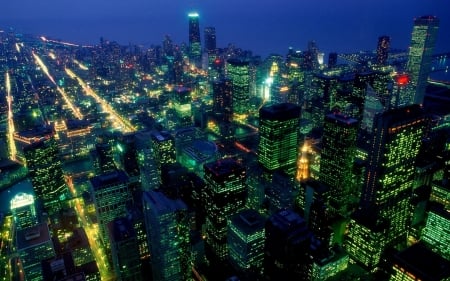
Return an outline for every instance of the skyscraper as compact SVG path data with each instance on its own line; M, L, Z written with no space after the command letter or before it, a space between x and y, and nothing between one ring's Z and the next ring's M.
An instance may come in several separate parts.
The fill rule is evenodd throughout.
M179 199L174 200L167 197L162 192L146 191L143 195L143 205L145 221L148 237L148 243L150 251L153 280L188 280L190 275L191 268L189 242L189 217L187 207L184 202Z
M356 203L358 195L355 189L356 187L353 178L353 167L356 149L356 142L358 127L358 120L338 114L329 114L325 116L323 130L320 171L319 180L324 183L330 186L331 198L330 206L332 210L339 212L342 215L346 216L351 207L351 203Z
M232 83L232 97L233 101L232 106L234 114L246 114L248 110L250 93L250 79L249 62L244 60L236 59L228 59L226 66L226 72L228 77Z
M265 230L265 218L255 210L247 209L236 214L231 217L228 224L228 233L227 238L229 250L229 257L230 261L237 271L248 274L250 278L252 274L257 275L262 273L264 254Z
M67 190L61 163L58 153L58 146L54 138L50 137L31 144L24 148L24 153L31 180L37 199L41 200L45 208L51 208L50 205L57 206L60 201L66 194Z
M208 54L213 53L216 51L216 32L215 27L205 27L204 32L204 46L205 50Z
M282 169L290 172L295 169L298 155L300 107L296 105L288 103L283 103L262 107L259 112L260 125L259 131L260 135L258 150L258 160L261 165L269 171L274 171L278 169Z
M206 212L206 240L205 251L209 260L214 261L223 261L228 257L227 240L227 222L230 217L241 210L244 207L246 199L246 187L245 183L246 177L246 168L236 161L230 158L227 158L208 163L204 165L204 178L206 185L203 192L202 197L204 201Z
M421 16L421 17L414 19L414 25L412 33L411 45L409 49L408 61L406 69L410 76L411 80L410 99L410 103L422 104L423 102L428 76L431 70L432 57L439 27L439 18L432 16Z
M385 35L384 36L380 36L378 39L377 52L376 63L380 65L386 65L388 57L388 55L390 44L390 37Z
M125 172L121 170L115 170L117 171L108 172L94 177L90 180L94 199L99 226L99 235L104 245L108 248L110 248L108 230L108 223L112 221L116 218L126 216L126 205L129 200L131 200L131 195L128 188L129 179Z
M195 12L193 12L188 14L189 22L189 56L190 62L198 67L200 66L201 58L201 46L200 35L199 18L199 14Z
M308 230L306 221L296 213L290 210L281 210L270 217L266 224L266 236L264 266L266 280L309 280L312 266L311 247L314 240L312 233Z
M141 269L141 265L139 255L138 240L134 229L131 223L127 219L122 217L123 218L117 218L108 223L109 234L110 236L112 257L114 270L118 279L123 281L142 280Z
M406 235L410 218L410 202L413 186L416 157L419 151L428 121L418 104L387 111L376 116L374 121L373 134L368 159L368 163L360 205L362 209L375 213L376 219L384 219L389 223L389 229L387 243L393 245L406 241Z

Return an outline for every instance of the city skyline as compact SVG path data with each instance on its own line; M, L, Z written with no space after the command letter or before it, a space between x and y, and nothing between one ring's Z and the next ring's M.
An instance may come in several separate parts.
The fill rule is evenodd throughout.
M230 43L259 55L266 56L271 53L285 54L290 46L297 50L304 50L309 40L315 40L321 51L344 53L361 50L375 50L379 36L386 35L391 36L391 48L408 49L413 19L425 15L436 15L441 21L435 52L445 52L450 44L450 37L444 34L450 30L449 12L445 0L429 2L400 0L395 2L379 1L366 1L362 4L347 0L336 3L330 0L302 2L284 0L271 3L248 1L244 3L234 0L223 2L189 1L175 1L171 2L135 0L125 2L115 1L63 1L47 0L45 4L27 0L5 3L0 14L0 29L12 28L18 32L36 34L81 44L98 44L100 37L125 45L134 44L147 46L161 43L165 35L170 35L176 44L188 43L188 13L194 11L200 13L200 28L202 44L204 43L203 31L206 26L216 27L218 47L225 47Z

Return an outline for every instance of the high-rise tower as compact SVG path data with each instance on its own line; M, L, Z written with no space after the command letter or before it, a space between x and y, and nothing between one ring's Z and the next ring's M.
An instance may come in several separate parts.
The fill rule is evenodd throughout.
M300 107L296 105L288 103L283 103L262 107L259 112L260 124L259 132L260 136L258 151L258 161L267 171L273 171L280 169L289 171L295 168L297 161L298 151L298 147L300 111Z
M245 183L246 173L245 167L236 161L230 158L226 158L213 162L204 165L204 177L206 184L202 196L205 203L206 213L206 245L205 249L207 256L212 262L223 261L228 257L227 240L227 222L230 217L241 210L244 206L246 199L246 187Z
M386 65L388 57L388 55L390 44L390 37L385 35L384 36L380 36L378 39L377 52L376 63L380 65Z
M409 49L408 63L406 69L410 76L411 82L410 97L411 103L422 104L423 102L428 76L431 70L432 57L439 27L439 19L434 16L422 16L414 20L414 25L412 34L411 45Z
M352 173L356 148L356 141L358 128L358 124L357 120L349 117L338 114L330 114L325 117L322 144L320 172L319 180L331 187L331 198L330 207L334 210L338 211L344 216L347 212L351 201L356 202L357 195L355 190L355 186L352 177Z
M188 14L189 22L189 57L191 64L195 64L197 67L200 66L201 58L201 46L200 35L199 18L199 14L195 12L193 12Z
M205 27L204 32L204 46L205 50L208 54L212 53L216 51L216 32L215 27Z
M365 181L361 198L361 209L370 211L375 214L376 218L385 220L389 223L388 243L405 242L410 213L410 202L414 179L415 163L427 124L427 119L419 105L412 105L406 107L395 109L376 115L374 123L371 146L369 153Z
M67 192L62 166L58 153L59 153L58 146L53 137L52 137L30 144L24 148L24 153L31 178L32 183L37 199L41 200L41 201L47 209L52 205L56 206L57 204Z
M248 109L250 93L250 79L249 62L238 59L228 59L226 66L226 72L228 77L232 82L232 89L233 93L232 97L233 101L233 109L234 113L239 114L243 114L247 113Z
M148 237L149 250L150 250L153 280L188 280L190 272L189 228L189 217L187 207L184 202L179 199L174 200L167 197L162 192L148 191L143 193L143 204L145 221Z

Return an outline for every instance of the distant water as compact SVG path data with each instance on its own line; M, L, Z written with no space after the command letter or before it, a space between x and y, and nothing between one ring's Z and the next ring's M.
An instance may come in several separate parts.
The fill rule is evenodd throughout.
M17 194L21 192L22 192L35 195L34 194L34 193L31 182L30 180L26 179L16 184L11 187L0 192L0 212L5 213L9 212L10 210L10 202L13 197Z

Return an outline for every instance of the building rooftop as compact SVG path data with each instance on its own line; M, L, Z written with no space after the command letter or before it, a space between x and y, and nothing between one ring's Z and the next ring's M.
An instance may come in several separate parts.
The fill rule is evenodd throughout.
M300 112L301 110L299 106L291 103L278 103L280 104L276 104L262 107L259 112L260 119L262 119L284 121L296 118L300 118Z
M161 192L153 191L148 191L143 193L144 204L150 204L153 206L152 211L155 213L160 214L171 213L180 210L186 210L187 208L186 204L182 200L178 199L171 199L166 196Z
M28 248L36 246L41 244L46 243L51 241L48 225L45 223L41 223L34 226L22 229L17 231L16 238L16 243L18 251L24 250Z
M94 190L96 190L104 188L113 184L117 184L116 185L128 183L128 177L124 171L120 170L114 170L116 171L107 172L100 175L94 177L90 180Z
M240 231L248 235L258 232L264 229L265 225L265 218L260 214L256 211L251 209L247 209L240 212L232 216L231 220L232 224L236 226Z
M445 280L443 279L450 277L450 261L443 258L429 249L424 245L420 243L417 243L400 252L394 256L394 263L403 268L406 272L414 275L418 280L431 281Z

